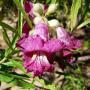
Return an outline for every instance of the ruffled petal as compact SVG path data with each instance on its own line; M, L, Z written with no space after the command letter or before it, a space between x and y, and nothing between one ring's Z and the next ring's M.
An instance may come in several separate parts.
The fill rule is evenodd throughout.
M49 40L44 44L43 51L50 53L54 53L60 51L64 48L65 45L63 44L64 43L56 39L52 39L50 40Z
M34 35L38 35L45 41L47 41L49 37L49 35L48 26L44 23L39 23L35 26L35 30Z
M17 44L16 44L18 48L20 48L21 51L26 52L34 52L39 50L40 51L42 49L44 42L39 36L34 36L36 37L32 36L26 36L28 37L24 36L19 40L18 40Z
M25 23L24 21L22 33L27 34L29 34L30 29L31 29L26 21Z
M37 56L33 58L33 57L31 58L27 61L28 60L26 59L29 58L30 57L25 56L28 57L24 59L26 60L24 62L24 67L26 68L27 72L34 72L32 73L36 76L40 76L45 72L51 72L53 69L53 65L49 63L49 62L46 56L42 54L37 54Z
M76 49L81 47L81 41L78 39L77 39L69 34L64 28L60 27L59 27L56 29L57 33L57 37L60 41L64 43L66 47L64 48L69 49L71 50Z

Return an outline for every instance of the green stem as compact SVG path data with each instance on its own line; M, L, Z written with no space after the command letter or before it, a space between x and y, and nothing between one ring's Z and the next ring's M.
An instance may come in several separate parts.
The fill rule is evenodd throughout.
M18 7L19 9L22 13L27 22L30 27L31 29L32 27L32 21L31 23L30 19L25 11L22 6L19 2L19 0L13 0Z
M7 58L5 57L0 61L0 65L1 64L7 60Z
M21 11L19 9L19 13L18 26L18 32L20 35L21 37L22 33L22 29L23 19L23 15ZM19 1L21 5L22 7L23 5L23 0L19 0Z

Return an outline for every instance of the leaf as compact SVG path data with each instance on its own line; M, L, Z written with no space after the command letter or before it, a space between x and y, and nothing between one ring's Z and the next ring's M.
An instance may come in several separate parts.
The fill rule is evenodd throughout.
M19 36L20 36L17 31L17 30L12 27L9 25L5 23L0 21L0 26L2 26L2 27L11 31L15 33Z
M11 66L15 68L19 68L21 71L25 72L25 67L24 69L23 65L21 61L17 61L10 59L12 61L5 63L4 64L4 65Z
M25 89L30 89L34 87L33 83L30 83L23 80L18 80L18 86L19 86Z
M86 20L77 27L77 29L79 29L85 26L90 23L90 19L88 19Z
M82 0L73 0L70 12L70 27L71 31L74 29L77 23L77 18L79 10L81 6Z
M23 66L22 62L18 61L12 60L12 64L16 67L23 71L24 72L25 72L25 68Z
M12 51L13 49L13 47L12 47L10 39L5 29L2 30L4 30L3 33L3 37L6 43L9 47Z
M7 83L13 80L13 77L10 76L10 77L5 74L0 74L0 81L7 82Z

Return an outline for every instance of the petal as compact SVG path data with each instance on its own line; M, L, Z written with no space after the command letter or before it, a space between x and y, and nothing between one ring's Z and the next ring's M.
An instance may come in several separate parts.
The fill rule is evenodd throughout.
M73 49L77 49L81 47L82 45L82 40L80 40L74 37L71 37L73 44Z
M39 35L44 41L48 40L49 36L48 26L44 23L39 23L35 26L35 30L34 35Z
M29 2L31 1L26 1L24 5L25 10L28 14L30 12L33 7L33 3Z
M26 67L27 72L33 72L35 76L40 76L41 75L45 72L51 72L53 69L53 65L49 63L49 62L46 56L42 54L38 54L34 60L30 58L30 60L29 61L25 60L24 63L25 69Z
M69 33L63 28L61 27L59 27L56 29L57 33L57 37L60 41L64 42L64 44L68 46L69 45L71 45L71 37Z
M71 50L76 49L81 47L81 41L78 39L77 39L69 34L64 28L60 27L59 27L56 29L57 33L57 38L67 46L64 48Z
M64 46L63 42L59 42L61 41L56 39L52 39L48 41L44 44L43 51L50 53L52 53L60 51L64 48Z
M63 58L65 58L68 63L73 63L75 60L72 55L72 52L65 50L63 50Z
M28 26L27 22L24 22L23 27L23 31L22 32L26 34L29 34L30 29L32 29Z
M39 36L33 37L35 36L26 36L28 37L23 36L20 40L18 40L17 44L16 44L18 48L20 48L21 51L26 52L34 52L40 50L41 50L42 46L43 47L44 42Z

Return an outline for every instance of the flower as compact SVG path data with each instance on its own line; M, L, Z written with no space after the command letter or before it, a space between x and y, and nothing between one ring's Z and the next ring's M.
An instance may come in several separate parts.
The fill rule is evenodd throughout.
M19 39L17 43L17 47L23 52L24 58L24 67L26 68L27 72L31 72L35 75L33 76L39 76L43 74L45 72L51 72L53 69L53 56L55 53L56 52L62 50L63 46L63 43L56 39L49 39L48 34L49 34L48 30L48 26L46 24L42 23L38 23L35 27L35 30L33 35L32 36L28 35L29 36L24 36L20 39Z
M59 26L56 30L57 34L57 38L66 45L66 49L73 50L77 49L81 47L81 40L78 39L70 35L64 28L60 27Z
M33 3L27 0L26 0L24 6L26 12L28 13L32 10L33 6Z
M74 50L75 50L81 47L81 40L78 39L73 36L70 35L64 28L60 27L59 26L56 30L57 34L58 41L59 40L64 43L65 47L60 53L60 56L63 60L65 57L66 61L66 62L71 63L75 61L75 59L74 59L71 51Z
M26 60L24 61L24 66L27 69L27 72L32 72L34 74L34 76L41 76L43 74L43 72L51 72L53 70L53 64L52 64L49 62L48 57L45 54L38 52L37 53L33 53L33 55L31 55L31 57L30 57L30 52L29 55L24 54L24 60ZM31 53L32 54L32 53ZM32 57L32 58L31 57Z
M22 30L23 28L22 33L27 34L29 34L30 29L32 29L28 26L27 22L24 22L23 26Z
M40 23L36 24L35 28L34 35L38 35L45 41L49 39L49 36L48 25L43 23Z
M35 16L34 17L33 11L33 7L34 7L32 2L26 0L24 6L26 13L28 13L31 20L33 20Z

